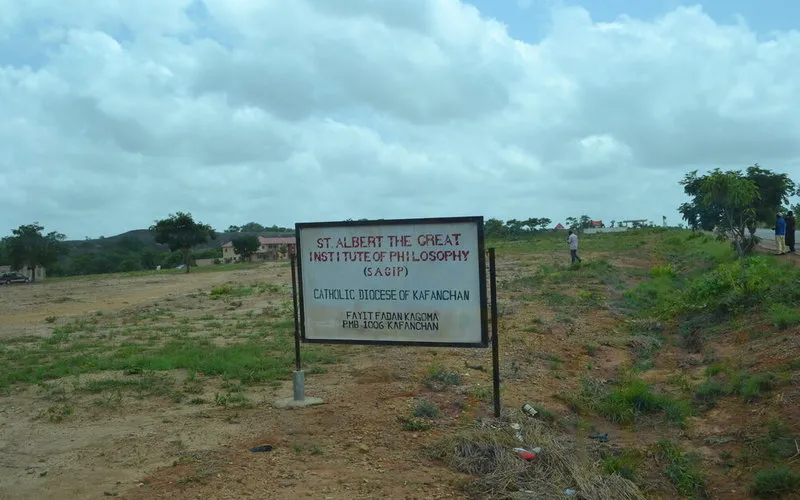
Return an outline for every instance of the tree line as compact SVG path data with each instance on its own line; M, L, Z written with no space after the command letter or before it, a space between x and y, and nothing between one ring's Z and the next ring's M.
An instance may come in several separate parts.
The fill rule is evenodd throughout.
M154 269L158 267L173 268L183 264L187 272L198 259L222 259L222 248L218 245L206 248L197 248L217 240L217 232L209 225L195 220L190 213L178 212L158 221L146 230L130 232L118 237L68 242L64 234L54 231L46 232L38 222L22 225L12 230L11 235L0 240L0 264L9 265L12 269L33 271L38 266L44 267L51 276L98 274ZM231 233L235 244L234 251L238 254L254 253L258 248L258 238L253 232L288 233L294 230L276 225L264 226L255 222L251 222L238 226L230 226L225 233ZM242 241L246 242L243 250Z
M146 230L160 251L149 248L142 238L127 236L106 244L102 237L96 242L87 241L69 246L64 235L55 231L46 232L37 222L20 226L0 241L0 264L8 264L14 269L28 269L32 271L38 266L45 267L49 275L75 275L132 271L184 265L187 273L195 260L204 258L221 259L221 247L195 249L217 239L217 233L211 226L195 220L190 213L178 212L156 222ZM765 169L756 163L744 170L723 171L718 168L699 176L697 170L687 173L679 183L691 200L680 205L678 211L691 229L713 231L731 240L738 253L742 256L752 251L757 243L756 228L760 226L772 227L778 213L785 214L790 208L790 196L800 196L798 186L788 175ZM552 220L545 217L503 220L492 217L483 223L486 238L515 238L551 229ZM279 233L293 233L293 229L276 226L266 227L254 222L239 226L229 226L226 232L236 234L232 238L234 252L245 260L259 249L257 233L268 231ZM592 219L587 215L566 218L566 227L576 230L592 227ZM800 211L800 205L795 205L795 211Z

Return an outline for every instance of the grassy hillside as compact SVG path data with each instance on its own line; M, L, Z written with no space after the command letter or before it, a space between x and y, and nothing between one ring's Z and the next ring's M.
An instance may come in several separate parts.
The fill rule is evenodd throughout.
M543 470L565 485L579 483L581 490L598 498L620 498L611 491L625 487L625 498L639 498L627 485L612 486L589 472L551 462L584 455L602 464L606 474L631 480L644 495L660 498L749 497L776 498L800 490L800 473L797 444L800 440L800 308L800 273L794 262L760 254L739 262L729 244L700 233L658 228L615 234L585 235L581 240L582 265L570 267L563 235L545 234L519 241L489 241L501 257L500 272L503 389L506 401L531 402L539 411L539 422L513 411L505 419L523 423L524 433L532 432L540 444L546 441L559 456L549 456L547 467L525 468L508 453L515 440L507 425L470 427L445 439L433 453L458 470L477 475L472 488L480 495L511 499L514 489L540 490ZM550 432L543 432L541 421L549 422Z

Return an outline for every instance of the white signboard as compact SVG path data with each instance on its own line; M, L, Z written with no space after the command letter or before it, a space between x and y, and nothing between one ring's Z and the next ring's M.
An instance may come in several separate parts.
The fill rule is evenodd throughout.
M488 343L484 246L483 241L483 217L315 223L296 223L301 335L304 342L371 344L417 344L468 347L486 347Z

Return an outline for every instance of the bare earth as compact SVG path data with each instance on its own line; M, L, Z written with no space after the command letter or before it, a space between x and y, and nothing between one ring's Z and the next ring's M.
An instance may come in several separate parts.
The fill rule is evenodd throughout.
M303 498L338 499L383 498L467 498L461 486L473 480L428 458L426 447L464 422L491 413L491 350L472 350L344 346L328 349L339 356L338 362L306 375L306 395L323 398L322 406L283 410L271 406L276 399L291 396L291 364L285 365L286 377L280 383L246 386L250 408L214 403L223 382L216 377L200 377L196 403L177 402L165 396L137 398L127 394L109 403L109 395L72 392L72 386L119 374L105 372L64 378L39 385L18 384L0 398L0 499L92 499L112 496L133 499L176 499ZM108 325L142 324L143 314L171 313L164 321L191 326L189 335L206 335L223 344L238 341L229 326L289 299L289 268L284 264L266 264L256 268L235 271L58 280L0 289L0 339L5 342L27 336L48 338L55 327L94 317L98 326L85 339L101 339ZM499 255L501 326L501 365L504 407L520 407L525 401L541 405L562 416L571 412L558 394L577 390L587 368L597 378L613 378L618 367L631 361L625 341L615 338L616 315L612 309L600 308L571 316L569 321L540 300L527 300L504 284L566 255ZM798 418L798 388L787 388L756 410L723 403L703 419L695 419L688 431L668 429L658 421L632 430L587 417L618 446L646 446L665 436L677 436L702 454L711 474L708 486L715 498L742 498L750 477L724 475L718 449L707 446L709 437L730 435L731 426L756 427L775 411ZM408 415L422 397L438 404L444 414L431 431L402 431L397 416ZM695 376L686 355L670 348L646 376L656 384L676 375ZM421 383L432 362L439 362L463 375L463 385L435 393ZM260 283L280 286L266 293L242 297L237 305L207 297L214 286L240 287ZM584 260L605 258L618 267L647 268L653 264L636 254L625 258L586 254ZM665 481L654 476L652 498L673 498L677 496ZM248 449L261 444L273 445L272 452L254 453ZM592 447L584 427L571 432ZM177 369L168 373L179 382L188 375ZM584 346L597 343L598 351L590 356ZM548 363L542 353L558 357L560 363ZM68 405L70 414L58 413Z

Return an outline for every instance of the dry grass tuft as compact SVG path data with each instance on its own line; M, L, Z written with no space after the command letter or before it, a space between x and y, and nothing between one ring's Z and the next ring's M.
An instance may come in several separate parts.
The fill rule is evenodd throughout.
M636 500L645 498L637 486L632 482L616 474L604 475L598 465L599 461L591 458L583 449L579 449L572 437L561 433L545 423L529 417L518 410L505 411L501 419L487 419L478 421L475 426L465 429L457 434L443 438L430 449L431 455L459 471L479 478L471 487L479 498L511 499L532 498L542 499L565 498L564 491L569 488L576 490L578 494L571 498L601 500L605 499L624 500ZM512 450L516 447L530 448L539 446L541 450L537 461L528 462L521 459ZM524 442L520 443L510 425L513 422L521 423Z

